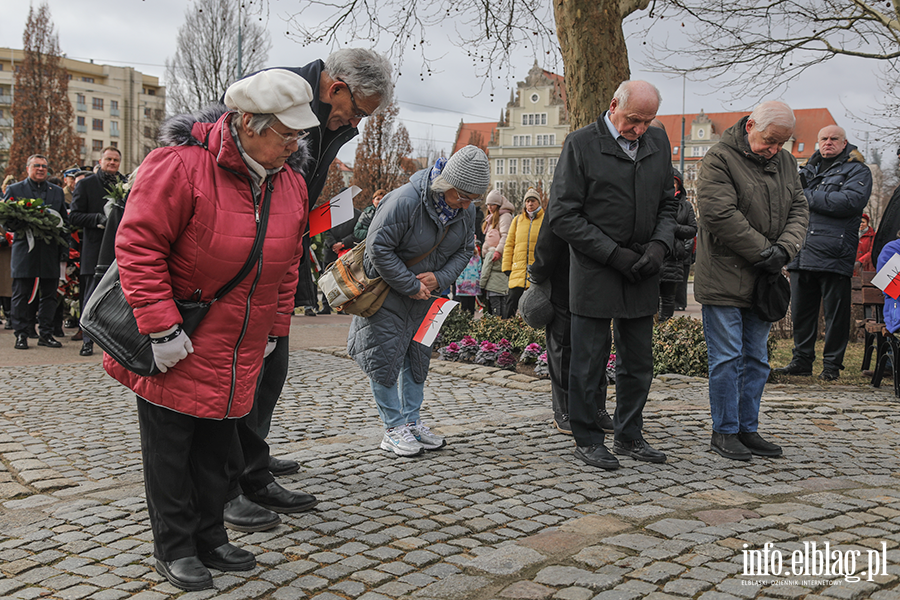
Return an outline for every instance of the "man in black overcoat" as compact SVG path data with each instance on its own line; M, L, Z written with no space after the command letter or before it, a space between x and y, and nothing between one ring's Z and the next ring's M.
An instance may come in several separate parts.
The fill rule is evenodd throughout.
M614 331L617 370L613 452L643 461L662 463L667 457L642 439L642 412L652 380L652 327L659 300L659 272L666 254L672 251L676 209L669 142L663 130L649 127L658 110L661 96L655 87L644 81L625 81L618 87L607 111L593 123L570 134L565 141L552 184L548 214L551 230L570 245L571 359L569 385L569 418L576 444L575 456L590 465L606 469L618 468L619 462L604 445L604 433L598 421L598 409L606 404L599 383L607 363L611 347L610 321Z

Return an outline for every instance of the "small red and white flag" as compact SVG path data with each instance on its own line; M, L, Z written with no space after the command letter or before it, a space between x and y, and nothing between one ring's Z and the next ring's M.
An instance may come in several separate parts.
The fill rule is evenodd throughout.
M311 237L323 232L352 219L354 215L353 197L362 190L356 185L345 189L329 201L313 209L310 214L309 223Z
M435 299L418 330L413 338L413 340L427 346L432 345L444 321L452 310L452 309L460 303L444 298Z
M872 283L890 297L896 299L900 298L900 255L896 254L891 257L872 279Z

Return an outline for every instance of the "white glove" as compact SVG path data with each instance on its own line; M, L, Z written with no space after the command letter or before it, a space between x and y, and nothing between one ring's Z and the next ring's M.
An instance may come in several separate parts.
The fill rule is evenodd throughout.
M277 337L269 336L264 352L264 358L267 358L275 349L277 345Z
M151 348L153 353L154 361L161 372L165 372L193 352L192 344L188 336L182 329L180 325L176 326L165 331L151 334Z

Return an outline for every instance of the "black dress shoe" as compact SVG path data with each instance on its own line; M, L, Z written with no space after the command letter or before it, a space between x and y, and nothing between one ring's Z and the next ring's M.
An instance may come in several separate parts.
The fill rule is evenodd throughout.
M602 409L598 409L598 422L601 428L605 432L610 433L614 433L614 427L613 420L605 408L600 408Z
M623 442L619 440L614 440L613 453L621 455L626 455L637 460L654 463L664 463L666 460L666 454L653 448L644 440L639 438L639 439Z
M226 543L214 549L206 552L199 552L199 560L207 567L213 568L223 571L247 571L252 569L257 565L253 554L245 550L239 548L229 543Z
M93 356L93 344L92 340L83 340L82 346L79 352L80 356Z
M608 470L614 470L620 467L618 459L610 453L604 445L600 444L597 445L584 447L576 445L575 456L587 464L593 466Z
M37 345L40 346L54 348L58 348L62 347L62 344L50 335L41 335L38 339Z
M308 494L290 491L274 481L265 487L253 493L245 493L246 497L252 502L272 511L280 513L291 513L307 511L313 508L319 501L313 496Z
M269 455L268 470L275 476L286 476L298 472L300 469L300 464L296 461L276 458Z
M11 320L7 319L6 323L4 325L4 329L7 330L12 330L13 328L13 324L12 326Z
M28 349L28 337L26 333L21 333L16 336L15 349Z
M812 376L812 368L804 366L792 360L789 364L784 367L772 370L774 374L779 375L804 376Z
M769 457L779 457L784 453L781 447L765 440L756 432L742 432L737 434L738 440L754 455Z
M825 368L819 376L818 379L825 381L836 381L840 376L840 371L836 369Z
M213 587L213 581L210 573L197 556L192 556L169 561L156 560L156 571L165 577L171 584L180 589L188 591L196 591Z
M719 433L714 431L711 440L710 449L715 452L726 458L734 460L747 461L751 460L752 456L751 452L740 440L738 434L729 434Z
M245 496L241 495L225 503L224 511L224 522L228 528L244 532L255 532L271 530L282 522L277 514L250 501Z

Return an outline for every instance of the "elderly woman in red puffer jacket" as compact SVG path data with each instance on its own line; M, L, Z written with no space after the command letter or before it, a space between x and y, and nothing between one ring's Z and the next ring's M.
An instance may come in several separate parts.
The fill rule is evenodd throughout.
M135 375L105 355L104 366L108 373L136 393L147 502L153 534L157 570L177 588L195 590L213 587L208 567L233 571L252 569L255 565L253 554L229 544L222 518L228 483L225 464L233 439L236 419L250 412L264 354L274 348L273 336L288 336L307 216L307 188L298 170L283 167L288 157L297 150L306 129L319 125L309 106L313 91L303 78L286 70L272 69L236 82L226 91L225 104L231 109L213 123L192 122L180 145L153 150L144 161L117 232L116 253L122 287L142 333L150 335L155 362L162 372L149 378ZM190 338L181 328L181 317L173 298L210 300L246 263L259 227L266 226L261 258L236 288L216 301Z

